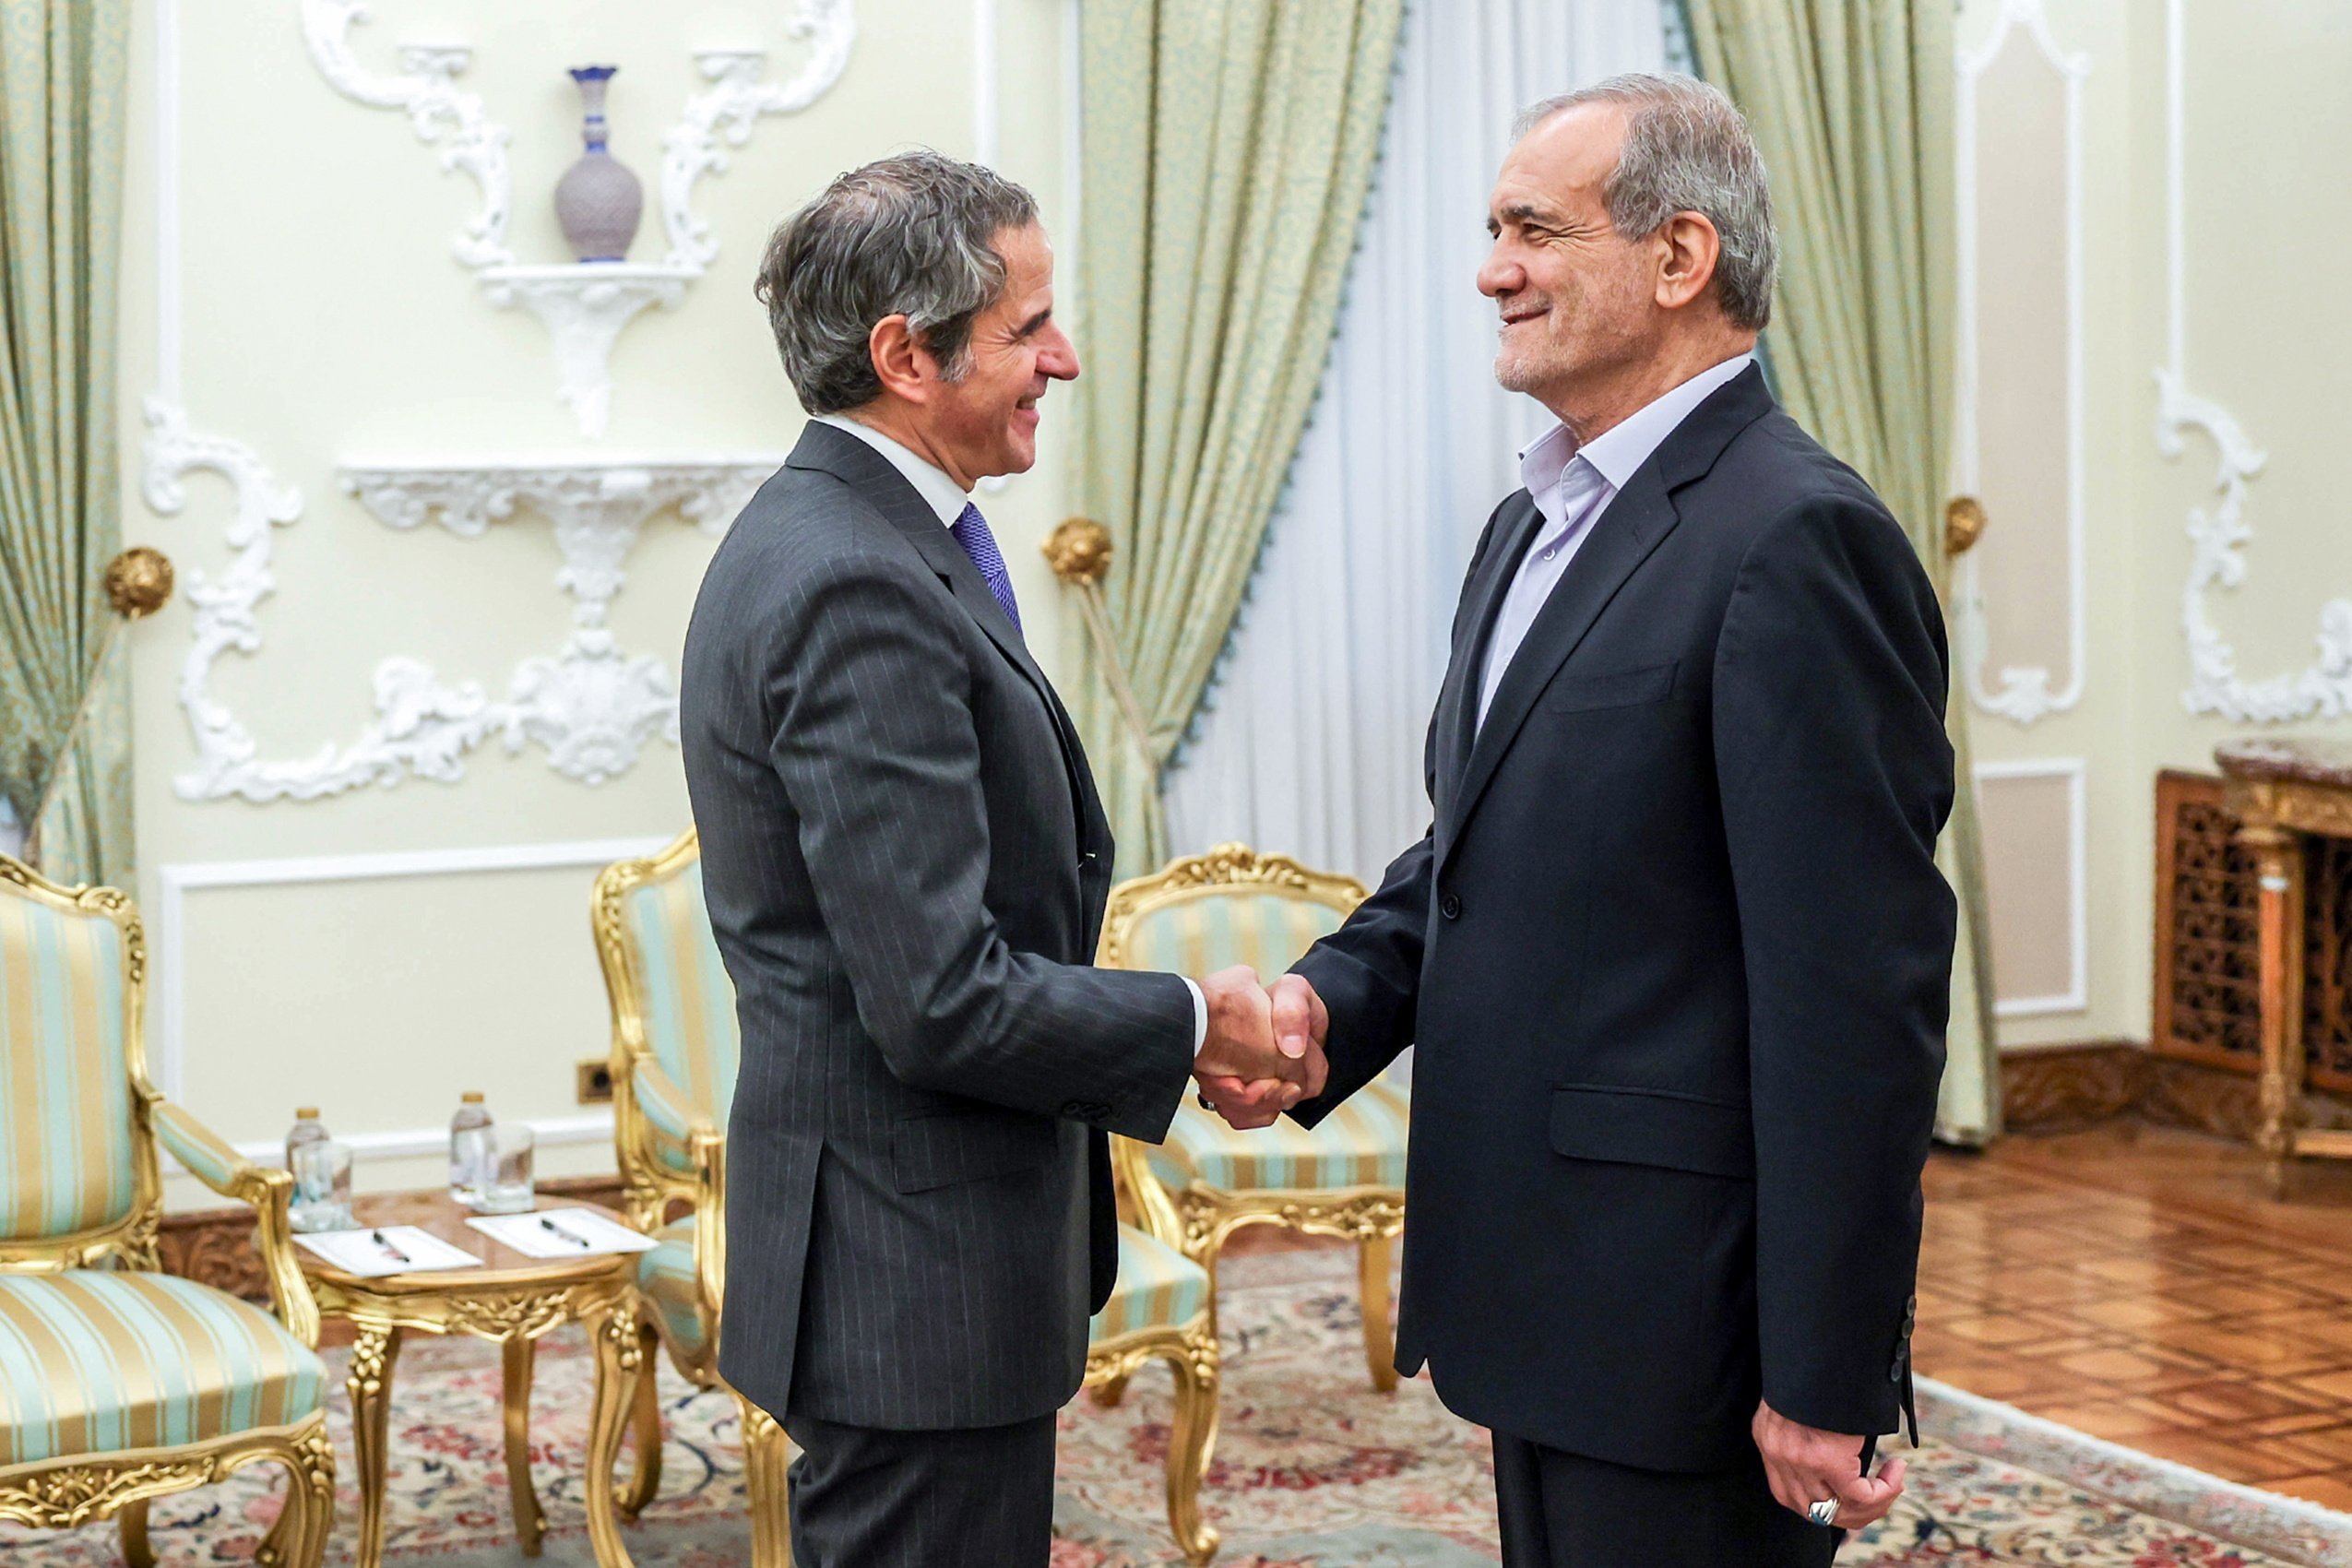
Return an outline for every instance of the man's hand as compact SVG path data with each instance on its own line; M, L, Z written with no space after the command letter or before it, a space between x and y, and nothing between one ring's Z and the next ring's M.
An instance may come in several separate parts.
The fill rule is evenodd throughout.
M1302 1034L1277 1041L1274 1007L1252 968L1238 965L1200 980L1208 1011L1208 1034L1195 1060L1194 1073L1204 1097L1235 1127L1263 1127L1303 1099L1321 1093L1327 1071L1319 1042Z
M1793 1422L1760 1402L1751 1431L1763 1457L1773 1493L1783 1505L1802 1515L1822 1500L1835 1498L1838 1506L1834 1522L1837 1528L1856 1531L1883 1517L1902 1493L1906 1462L1900 1458L1888 1459L1874 1478L1860 1474L1863 1438L1822 1431Z

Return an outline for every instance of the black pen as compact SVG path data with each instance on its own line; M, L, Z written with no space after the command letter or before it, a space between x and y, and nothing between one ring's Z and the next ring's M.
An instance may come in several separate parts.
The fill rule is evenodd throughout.
M404 1265L410 1264L413 1261L404 1253L388 1241L380 1229L371 1231L372 1239L394 1259Z
M588 1240L557 1224L551 1218L540 1215L539 1223L545 1229L564 1240L571 1241L583 1248L592 1247L593 1243Z

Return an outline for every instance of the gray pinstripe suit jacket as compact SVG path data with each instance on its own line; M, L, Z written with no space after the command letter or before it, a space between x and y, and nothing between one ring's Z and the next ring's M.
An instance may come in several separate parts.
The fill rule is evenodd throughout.
M1079 742L1055 695L959 546L904 478L854 436L814 423L733 525L705 576L686 640L681 707L685 765L713 928L736 990L743 1057L729 1129L728 1273L719 1367L735 1388L771 1412L909 1431L1001 1425L1057 1409L1082 1382L1088 1315L1109 1293L1117 1250L1104 1129L1158 1141L1189 1084L1194 1025L1192 997L1176 977L1090 968L1111 876L1112 841Z

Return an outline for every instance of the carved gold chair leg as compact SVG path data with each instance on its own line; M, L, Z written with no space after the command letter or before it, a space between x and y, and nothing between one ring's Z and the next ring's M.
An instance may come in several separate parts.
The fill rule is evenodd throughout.
M320 1568L334 1525L336 1467L333 1450L322 1420L294 1441L289 1450L276 1455L288 1472L284 1504L278 1520L254 1555L257 1568Z
M746 1478L753 1530L752 1568L791 1568L787 1475L790 1443L779 1424L763 1408L739 1395Z
M1384 1234L1367 1237L1359 1244L1363 1348L1372 1384L1378 1393L1391 1393L1397 1387L1392 1312L1391 1260L1395 1239Z
M643 1322L638 1329L642 1367L637 1383L631 1433L636 1460L629 1485L620 1496L619 1508L624 1518L634 1522L657 1497L661 1479L663 1428L658 1374L659 1335L652 1324Z
M122 1554L127 1568L155 1568L156 1561L148 1537L148 1499L141 1498L124 1504L118 1514Z
M1185 1335L1182 1348L1170 1357L1175 1383L1170 1449L1167 1463L1167 1494L1171 1530L1188 1562L1198 1568L1213 1558L1220 1538L1218 1530L1201 1522L1198 1492L1211 1459L1218 1428L1219 1353L1213 1320L1206 1313Z

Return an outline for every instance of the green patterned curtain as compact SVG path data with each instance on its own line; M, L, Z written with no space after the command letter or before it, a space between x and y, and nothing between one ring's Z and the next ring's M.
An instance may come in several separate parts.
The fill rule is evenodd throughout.
M1077 384L1075 492L1081 510L1108 527L1116 551L1105 588L1108 623L1134 707L1115 696L1099 648L1089 645L1076 707L1120 844L1122 874L1158 865L1167 852L1159 777L1194 713L1240 604L1322 374L1375 159L1402 15L1402 0L1128 0L1083 7L1083 227L1077 256L1085 375Z
M1941 592L1949 582L1941 505L1947 473L1954 276L1953 160L1954 6L1950 0L1686 0L1700 73L1725 89L1748 115L1771 175L1783 250L1772 333L1776 390L1792 415L1867 477L1905 525ZM1948 716L1962 789L1939 858L1961 896L1962 932L1938 1136L1979 1145L1999 1133L1999 1082L1982 873L1963 698L1954 691Z
M60 881L129 884L133 852L127 679L120 648L108 649L112 614L101 576L120 546L114 396L116 296L131 0L0 0L0 790L38 837L43 872ZM54 755L80 712L79 738L65 757ZM47 811L31 820L56 768Z

